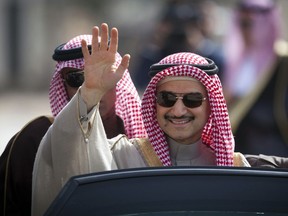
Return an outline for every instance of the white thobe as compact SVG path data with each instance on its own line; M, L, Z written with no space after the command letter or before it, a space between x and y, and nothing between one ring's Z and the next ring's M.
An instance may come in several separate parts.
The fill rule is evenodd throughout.
M146 161L142 158L142 154L138 151L132 140L128 140L125 135L119 135L112 139L107 139L99 112L99 105L95 106L94 109L87 113L87 108L78 90L76 94L57 116L53 124L49 129L40 144L36 157L34 165L32 187L32 216L36 216L43 215L44 213L60 191L64 185L72 176L96 172L127 168L148 167ZM192 165L197 166L216 165L214 152L208 147L202 144L201 140L194 144L184 146L169 139L168 142L173 166Z

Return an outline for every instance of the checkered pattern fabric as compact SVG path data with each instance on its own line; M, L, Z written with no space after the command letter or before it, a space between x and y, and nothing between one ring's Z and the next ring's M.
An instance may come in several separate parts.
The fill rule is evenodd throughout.
M147 137L144 127L140 109L141 101L137 91L133 83L128 70L126 70L121 80L117 83L116 90L116 94L115 109L116 113L123 121L126 133L129 138L140 137ZM69 100L61 75L61 70L68 67L83 70L84 68L84 58L74 60L62 61L57 62L54 74L50 84L49 95L50 104L53 116L57 116L58 114L64 107L69 101ZM81 40L86 40L87 44L91 44L92 40L92 35L81 35L74 38L67 42L63 48L63 50L67 50L81 47ZM117 52L117 64L119 65L121 61L121 56Z
M202 137L203 143L209 145L215 152L217 166L233 166L234 139L232 133L226 102L224 98L221 83L217 75L210 76L198 68L186 64L207 64L206 59L198 55L191 53L177 53L169 56L160 61L159 64L179 64L179 66L175 66L165 69L154 76L148 85L143 95L142 102L142 112L144 124L150 141L153 147L164 166L172 166L169 152L169 148L164 133L157 122L156 113L156 96L155 98L157 83L168 76L188 76L199 80L206 88L208 95L211 111L211 113L202 133Z

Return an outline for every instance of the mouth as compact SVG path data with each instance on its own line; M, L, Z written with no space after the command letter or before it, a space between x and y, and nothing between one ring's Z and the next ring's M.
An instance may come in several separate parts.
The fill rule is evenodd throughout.
M196 118L194 117L190 116L192 117L183 117L179 118L175 117L166 117L166 119L170 122L175 125L183 125L188 123L194 120Z

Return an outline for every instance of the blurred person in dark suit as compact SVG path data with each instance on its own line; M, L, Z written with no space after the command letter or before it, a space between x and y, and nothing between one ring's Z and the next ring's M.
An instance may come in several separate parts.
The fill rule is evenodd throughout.
M147 76L147 72L152 64L160 60L166 56L178 52L193 52L211 59L218 65L220 79L223 65L223 55L221 45L212 37L213 33L211 29L211 21L213 21L213 11L216 6L214 2L210 1L203 1L171 0L166 3L159 21L154 27L154 31L152 32L148 42L145 42L143 47L140 51L138 55L133 77L134 82L138 90L143 90L151 79Z

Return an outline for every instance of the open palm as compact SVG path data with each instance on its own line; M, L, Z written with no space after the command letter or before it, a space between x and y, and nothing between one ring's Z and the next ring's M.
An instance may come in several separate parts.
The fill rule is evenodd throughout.
M84 70L85 81L82 86L84 93L89 95L93 94L97 94L102 96L109 90L115 87L117 83L121 78L125 70L128 68L130 57L129 55L125 55L122 60L119 66L116 65L116 56L118 48L118 31L115 27L111 29L111 34L110 41L108 40L109 34L108 26L105 22L101 26L101 37L97 26L93 27L92 32L92 41L91 48L92 46L91 55L89 52L86 41L82 41L82 50L85 63Z

